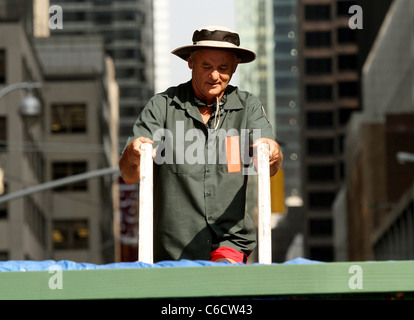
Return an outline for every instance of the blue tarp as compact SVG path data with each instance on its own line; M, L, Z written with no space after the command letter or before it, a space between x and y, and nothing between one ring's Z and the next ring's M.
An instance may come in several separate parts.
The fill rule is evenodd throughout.
M136 262L123 262L100 265L89 263L80 263L67 260L62 260L58 261L52 260L37 261L27 260L11 260L7 261L0 261L0 271L48 271L52 267L58 266L62 270L85 270L108 269L146 268L175 267L192 267L215 266L231 265L230 263L224 262L218 263L209 261L195 260L164 261L151 264L143 263L138 261ZM297 258L283 263L284 264L298 264L319 263L323 263L318 261L309 260L301 258Z

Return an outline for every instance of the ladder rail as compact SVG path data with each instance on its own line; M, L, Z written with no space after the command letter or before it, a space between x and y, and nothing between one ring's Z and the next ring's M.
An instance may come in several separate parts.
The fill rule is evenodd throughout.
M139 191L139 208L138 231L138 260L142 262L152 264L153 262L153 165L152 152L153 148L151 143L143 143L141 146L140 172Z
M142 262L152 264L153 262L153 170L152 145L148 143L144 143L141 147L142 151L140 166L139 201L138 241L138 260ZM258 200L258 262L261 264L272 264L271 234L271 208L270 185L269 152L269 147L267 143L258 144L256 152L258 180L257 186Z
M272 262L271 224L271 205L270 182L269 152L269 145L265 143L262 143L257 146L257 170L258 174L257 178L258 182L257 184L258 210L258 262L261 264L271 264Z

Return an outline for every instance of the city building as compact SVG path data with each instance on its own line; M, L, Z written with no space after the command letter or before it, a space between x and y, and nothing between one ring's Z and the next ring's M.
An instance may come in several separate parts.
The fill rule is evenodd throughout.
M335 212L335 252L338 260L408 260L414 258L414 163L412 163L414 156L414 108L413 91L414 57L411 49L414 42L412 34L400 30L413 30L414 4L396 0L392 4L383 22L365 62L362 72L362 93L363 111L353 114L348 126L345 143L345 182L335 202L335 208L342 207L346 210ZM402 151L411 155L411 162L409 157L400 157Z
M32 92L40 102L42 112L35 118L22 117L19 113L19 106L29 90L22 89L10 91L0 99L0 165L2 173L3 195L9 196L27 188L43 185L47 182L98 169L116 166L119 157L118 140L118 88L114 79L115 72L112 60L105 56L103 38L98 36L80 36L56 38L34 38L24 18L13 16L1 16L0 30L0 90L11 88L20 83L39 84ZM0 204L0 226L1 230L0 249L2 260L27 260L60 259L96 263L112 262L116 253L116 216L118 205L117 177L103 176L88 180L84 180L39 192L35 192Z
M105 56L103 38L98 35L78 35L35 39L34 43L44 75L45 107L43 129L43 138L46 142L41 147L45 152L46 177L48 181L103 168L116 167L119 159L118 148L118 89L114 78L115 72L112 59ZM113 261L115 250L113 220L116 224L118 197L116 191L117 177L102 177L82 181L54 189L50 194L49 209L52 225L53 255L55 259L67 259L69 255L76 261Z
M304 255L303 248L303 209L301 173L301 127L299 86L300 64L299 58L298 1L274 0L272 9L273 17L274 69L275 135L282 147L284 155L283 167L284 183L285 215L277 225L273 232L274 243L273 248L273 254L275 262L280 262Z
M50 0L50 5L60 5L63 13L63 28L51 30L51 37L66 35L103 35L105 52L115 61L116 79L119 86L120 97L119 102L119 138L120 150L124 147L132 126L140 112L154 93L154 43L153 20L153 2L149 0L91 0L87 1L69 0Z
M19 113L19 107L27 93L26 88L10 92L2 97L0 101L0 137L1 141L0 156L0 165L3 173L2 190L5 195L46 181L46 173L45 154L38 146L37 141L41 141L43 134L39 117L31 118L22 117ZM0 204L0 260L27 259L43 259L50 256L48 250L48 221L47 194L40 193ZM0 24L0 88L3 89L13 84L32 82L43 83L44 79L39 62L26 32L24 24L10 18L5 21L2 16ZM33 94L40 102L44 103L44 87L33 90Z
M240 87L258 96L263 104L270 122L273 126L276 139L280 144L284 155L284 161L281 171L271 179L272 209L273 214L272 249L273 261L280 262L285 261L287 252L296 235L302 232L301 190L300 159L300 139L299 86L298 77L299 71L297 25L297 1L275 0L273 1L237 1L237 20L238 30L245 46L253 49L257 54L257 60L239 69ZM257 196L255 188L256 181L254 177L250 177L248 212L256 213Z
M257 96L262 103L268 118L274 128L275 122L274 76L273 51L273 14L271 9L273 1L269 0L252 1L242 0L235 3L237 31L241 39L241 46L251 49L256 53L256 60L252 62L238 67L237 73L239 82L238 87L242 90L247 91ZM258 219L257 203L258 199L257 188L257 177L254 175L249 176L247 192L246 210L252 217L257 225ZM283 212L274 212L271 217L275 223L279 219L278 215ZM251 254L250 258L251 262L257 259L257 253L256 251Z
M351 29L348 24L351 16L348 12L351 5L356 3L352 1L326 0L300 0L298 3L299 39L300 75L300 99L299 103L301 112L301 154L302 184L305 217L304 232L304 254L306 258L325 261L330 261L334 260L332 204L344 178L344 139L347 122L352 112L360 109L360 91L357 35L359 31Z
M134 122L139 114L153 95L155 91L155 58L157 62L164 58L158 52L155 56L154 45L155 40L160 44L159 39L166 25L161 25L161 30L157 28L157 36L154 40L154 5L152 0L91 0L87 1L69 0L50 0L50 5L59 5L62 9L64 20L62 29L51 30L51 38L69 35L99 35L103 36L105 52L114 60L116 81L119 87L119 141L118 153L122 151L129 136ZM126 207L122 205L128 202L135 201L134 195L137 191L137 185L127 187L121 179L119 179L121 206L119 210L120 232L120 250L119 259L125 261L136 260L136 245L138 238L135 226L130 226L130 220L137 219L138 213L135 205ZM156 2L162 8L157 13L165 12L166 3ZM126 191L132 198L125 200ZM158 82L161 78L157 77L157 86L163 84ZM157 72L162 65L158 65Z
M275 123L276 137L283 146L284 158L283 166L284 172L284 180L285 196L288 206L294 203L300 206L302 202L301 169L300 126L301 128L299 89L299 77L298 20L298 5L297 1L273 0L274 32L274 67L275 87L274 91L275 95Z

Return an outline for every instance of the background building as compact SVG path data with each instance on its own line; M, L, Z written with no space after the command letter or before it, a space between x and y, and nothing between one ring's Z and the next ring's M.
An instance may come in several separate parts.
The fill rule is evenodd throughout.
M34 91L35 96L40 100L42 109L37 119L28 119L20 117L18 108L25 95L24 90L14 90L0 99L0 166L4 175L5 194L9 194L50 181L93 170L115 166L118 160L118 90L114 76L114 66L111 59L106 58L103 39L98 36L82 36L36 39L26 26L26 20L17 16L5 17L0 24L0 90L11 87L18 83L35 81L41 84L41 88ZM51 190L35 193L0 204L1 219L0 223L1 233L0 245L1 259L35 259L63 259L101 263L114 261L116 230L113 223L118 201L117 178L106 176L65 185ZM10 1L1 1L2 6L6 6Z
M38 148L36 142L44 138L39 119L27 119L19 115L19 107L26 94L25 90L16 90L2 97L0 101L0 135L1 139L0 160L0 166L4 174L3 182L5 194L20 190L31 185L41 183L46 180L45 153ZM0 235L0 256L2 260L13 259L41 259L47 257L48 208L45 194L33 194L33 195L6 203L0 204ZM38 61L23 25L8 18L6 22L0 22L0 88L4 88L11 84L29 82L27 81L43 82L43 75ZM34 94L40 101L44 101L44 88L35 90ZM14 59L17 55L21 59Z
M305 218L304 232L305 236L305 256L314 260L332 261L334 257L333 242L332 204L344 178L344 160L343 156L345 128L351 113L360 109L360 91L358 65L358 59L357 30L349 29L348 22L350 17L348 10L354 1L318 0L299 0L298 20L300 21L299 36L300 68L300 95L302 139L301 143L302 151L302 177Z
M106 59L102 37L81 35L35 39L35 45L45 77L45 108L43 125L45 144L40 146L45 150L46 176L48 181L80 173L117 166L118 158L117 149L118 137L117 131L118 107L118 92L114 77L114 67L112 59ZM112 224L114 212L118 212L117 206L117 194L114 194L113 184L119 182L111 177L103 177L72 184L52 190L49 208L51 214L53 243L53 255L55 259L65 259L69 256L78 261L113 261L114 245Z
M343 197L337 197L336 206L347 208L345 216L338 214L335 229L343 236L345 241L336 241L337 256L343 260L404 260L413 258L414 220L414 195L413 191L414 171L414 163L405 161L397 156L402 151L414 155L414 108L413 93L414 57L412 52L413 40L412 32L401 32L401 30L413 30L414 4L396 0L392 4L384 20L364 65L362 76L363 100L364 111L353 115L348 127L345 146L346 162L346 179L342 191ZM346 224L341 224L341 219Z
M302 222L301 202L300 163L299 159L300 149L300 128L298 67L297 6L296 1L276 0L268 1L237 1L237 18L238 30L243 41L242 45L252 49L257 53L257 60L239 69L240 87L258 96L264 105L268 117L274 129L274 133L284 153L284 161L282 170L271 179L272 189L273 232L272 237L273 261L283 262L296 234L300 234ZM248 212L256 212L257 196L255 188L257 182L254 177L250 177ZM302 249L295 253L301 255Z
M284 158L283 166L285 179L284 178L285 196L290 203L292 199L301 200L300 139L300 110L299 87L299 65L298 14L297 1L275 0L273 2L274 28L274 65L275 69L274 73L275 79L275 126L277 139L283 144Z
M152 0L125 0L121 1L107 0L78 1L74 0L50 0L51 5L56 4L62 7L64 14L64 29L51 30L51 38L69 35L99 35L103 37L105 53L111 57L114 61L116 81L119 87L119 152L122 151L129 136L134 122L139 114L153 95L155 90L155 71L154 58L158 62L163 59L163 54L154 55L154 13ZM136 260L136 246L130 243L137 243L136 228L131 227L128 220L136 220L138 214L136 206L120 207L120 240L122 248L120 256L120 260ZM135 199L124 199L126 194L132 195L137 192L137 184L131 187L122 186L122 190L127 189L120 194L124 204ZM157 29L157 46L159 43L160 30ZM161 7L167 5L162 2L157 2ZM123 179L118 182L123 186ZM169 35L160 33L164 37Z
M87 1L65 0L50 0L51 5L56 4L61 6L64 13L64 25L63 29L52 30L51 37L65 35L103 35L105 52L114 60L116 75L116 80L119 86L120 95L119 106L119 140L120 148L123 148L138 114L147 103L154 93L154 57L153 8L153 2L149 0L125 0L121 1L111 0L95 0Z

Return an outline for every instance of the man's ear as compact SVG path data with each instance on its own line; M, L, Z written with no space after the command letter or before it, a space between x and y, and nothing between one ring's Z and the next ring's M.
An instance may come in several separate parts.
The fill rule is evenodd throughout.
M188 63L188 67L191 69L193 69L192 57L190 56L187 61Z
M238 65L241 61L241 59L237 59L234 66L234 69L233 74L236 70Z

